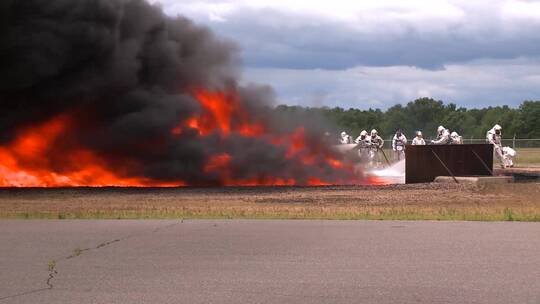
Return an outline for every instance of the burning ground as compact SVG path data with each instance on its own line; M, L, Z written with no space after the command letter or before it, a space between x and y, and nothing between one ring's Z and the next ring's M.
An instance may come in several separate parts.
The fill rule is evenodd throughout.
M164 15L160 8L139 0L29 0L25 1L7 0L0 3L0 108L0 186L101 186L300 185L348 184L366 182L354 168L329 149L321 135L329 127L323 120L310 117L280 117L272 110L274 98L271 88L252 85L240 87L238 50L234 44L220 39L207 29L196 25L182 17L171 18Z

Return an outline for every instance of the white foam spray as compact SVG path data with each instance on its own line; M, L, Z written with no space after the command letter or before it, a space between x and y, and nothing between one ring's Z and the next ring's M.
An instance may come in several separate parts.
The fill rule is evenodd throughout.
M367 171L367 175L370 175L386 179L391 183L400 184L405 184L405 161L404 159L395 163L390 166L383 169L371 170Z

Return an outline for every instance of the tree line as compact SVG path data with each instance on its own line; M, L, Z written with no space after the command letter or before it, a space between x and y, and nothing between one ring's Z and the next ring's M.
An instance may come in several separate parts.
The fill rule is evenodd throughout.
M284 114L293 115L316 115L323 116L334 125L335 132L344 131L355 137L364 129L369 132L373 128L377 129L383 138L390 138L399 127L407 136L411 140L417 130L423 131L425 138L435 137L437 126L442 125L451 131L455 131L465 138L484 138L487 131L496 124L500 124L503 128L503 138L512 138L515 134L516 138L540 138L540 101L523 101L517 109L506 106L489 107L480 109L470 109L459 107L452 103L445 104L441 101L428 98L421 98L410 102L404 106L400 104L391 107L385 111L378 109L361 110L353 108L346 110L340 107L331 108L325 107L320 108L280 105L275 110Z

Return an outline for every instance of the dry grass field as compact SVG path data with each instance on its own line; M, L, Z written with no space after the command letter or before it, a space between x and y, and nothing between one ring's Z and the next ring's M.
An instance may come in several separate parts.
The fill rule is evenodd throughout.
M483 186L448 184L432 184L410 185L301 187L235 187L213 188L76 188L54 189L0 189L0 218L106 219L177 218L250 218L273 219L368 219L433 220L540 221L540 183L523 183Z
M536 167L540 167L540 148L521 148L517 149L517 155L514 161L516 165L516 166L521 167L526 166L524 167L529 167L533 166Z

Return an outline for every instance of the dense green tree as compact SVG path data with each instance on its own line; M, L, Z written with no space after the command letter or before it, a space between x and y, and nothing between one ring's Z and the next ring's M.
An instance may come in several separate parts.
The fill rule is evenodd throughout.
M427 135L435 133L437 128L442 122L446 112L445 108L442 101L438 101L430 98L421 98L408 103L405 109L407 118L412 129L405 129L406 134L414 134L415 131L419 130Z
M521 105L514 121L516 131L521 137L526 138L540 138L540 101L524 101Z
M492 128L494 124L500 124L503 128L503 137L511 139L514 135L518 138L540 138L540 101L525 101L516 109L507 106L476 109L459 108L454 104L445 104L441 101L428 98L421 98L410 102L406 106L396 105L383 112L378 109L361 110L352 108L346 110L340 107L332 108L307 108L296 106L278 106L275 110L290 117L301 115L315 115L323 117L333 124L333 131L338 132L343 130L356 137L364 129L369 132L373 128L377 129L383 138L387 139L391 137L397 128L401 128L409 138L413 137L415 131L422 130L426 138L434 137L438 126L443 125L452 131L456 131L466 139L473 138L484 138L487 131Z

